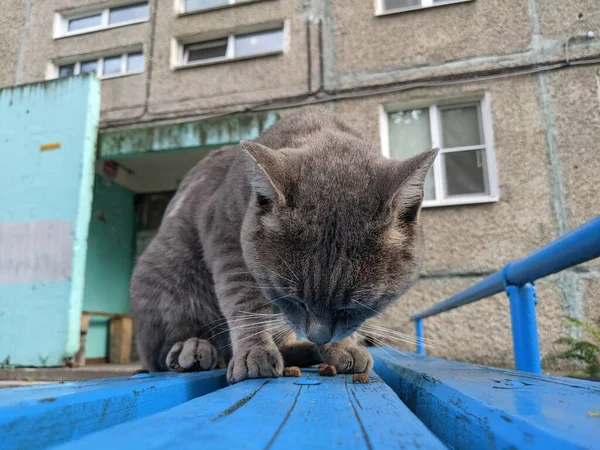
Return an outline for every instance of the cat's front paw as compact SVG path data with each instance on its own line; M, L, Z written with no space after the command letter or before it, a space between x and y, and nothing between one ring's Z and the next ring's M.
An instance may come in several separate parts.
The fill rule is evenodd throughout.
M369 371L373 365L373 360L371 354L363 347L358 344L353 343L346 340L327 344L320 346L321 355L325 363L335 366L338 373L364 373Z
M278 348L272 343L265 346L256 346L241 350L235 353L228 367L228 382L235 383L251 378L269 378L281 376L283 369L283 358Z
M181 372L186 371L201 371L214 369L217 363L217 349L208 341L196 338L191 338L183 342L178 342L173 345L166 358L166 365L169 370Z

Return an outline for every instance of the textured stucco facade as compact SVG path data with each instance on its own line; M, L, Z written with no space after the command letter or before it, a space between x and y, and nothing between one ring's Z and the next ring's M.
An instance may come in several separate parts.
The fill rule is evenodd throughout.
M490 104L500 200L484 204L427 208L422 215L427 243L422 279L379 320L384 324L413 335L409 316L470 285L499 268L599 214L600 205L600 10L596 0L505 0L475 0L377 17L373 0L264 0L178 17L173 1L150 0L150 18L143 23L53 40L54 12L93 5L119 5L123 1L71 0L22 0L0 7L0 40L9 43L0 50L5 59L0 69L0 86L45 79L49 64L70 57L96 55L116 49L143 48L147 64L143 73L102 81L102 130L145 127L168 123L181 123L242 110L273 110L284 114L298 107L327 107L375 142L381 141L380 113L383 106L418 101L437 101L467 95L488 96ZM498 296L425 321L425 335L438 342L429 352L444 357L512 367L512 345L507 298ZM594 262L539 282L538 316L542 354L552 351L552 340L570 331L561 324L563 316L572 315L600 324L600 262ZM282 54L199 67L173 68L173 39L201 38L256 29L262 25L285 23L286 46Z

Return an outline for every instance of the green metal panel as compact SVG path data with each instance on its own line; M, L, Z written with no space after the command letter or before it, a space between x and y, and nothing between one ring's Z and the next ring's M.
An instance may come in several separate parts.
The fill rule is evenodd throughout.
M98 150L98 159L108 159L151 152L198 149L204 147L219 147L224 145L235 144L241 140L255 139L264 130L268 128L278 120L278 115L274 112L260 113L228 116L223 118L167 125L155 127L130 129L104 132L100 134Z
M84 283L88 228L91 208L94 157L100 109L100 82L91 76L80 76L0 90L0 159L5 170L0 177L0 293L0 360L14 365L48 366L61 365L64 357L74 354L79 348L79 331Z
M94 197L92 207L92 216L89 229L83 309L89 311L97 311L117 313L129 313L129 301L128 288L133 266L134 213L134 193L127 189L97 174L94 189ZM86 356L92 358L107 357L108 322L104 318L90 322L90 328L86 341Z

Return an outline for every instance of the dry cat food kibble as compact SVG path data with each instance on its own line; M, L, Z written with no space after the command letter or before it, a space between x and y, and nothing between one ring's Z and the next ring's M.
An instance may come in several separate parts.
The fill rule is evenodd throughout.
M283 376L286 377L300 377L301 375L301 371L299 367L295 366L292 366L284 368L283 372Z
M355 383L367 384L369 381L369 377L367 373L356 373L358 374L353 374L352 378L352 382Z
M220 369L228 368L227 367L227 362L222 360L220 360L219 362L218 360L216 367Z
M318 372L320 376L333 377L337 375L337 371L335 367L335 366L330 365L326 364L320 364L318 367Z

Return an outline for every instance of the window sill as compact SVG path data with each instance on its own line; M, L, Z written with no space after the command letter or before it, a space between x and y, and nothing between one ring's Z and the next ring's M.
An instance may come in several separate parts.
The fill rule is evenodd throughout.
M228 58L216 59L208 61L203 61L177 65L173 67L173 70L178 70L215 65L240 61L263 58L264 57L274 56L283 54L285 52L281 51L278 51L242 57Z
M88 74L89 73L84 74L72 75L63 77L59 77L55 76L47 77L46 80L54 80L66 78L82 76L86 74L97 77L99 81L109 80L128 77L143 74L145 71L138 71L134 72L130 72L123 74L119 74L106 76L98 77L94 74Z
M88 34L96 33L122 27L140 24L150 21L147 17L146 19L140 20L130 21L108 26L104 27L98 27L91 29L87 29L68 33L54 37L54 40L58 40Z
M240 1L236 3L229 4L225 4L212 7L193 10L189 11L179 12L175 15L178 17L183 17L215 11L232 8L238 6L246 5L260 2L266 0L247 0L243 1Z
M475 0L448 0L446 1L426 6L416 6L401 8L386 10L381 10L377 9L375 15L377 17L390 15L408 12L419 10L423 10L438 7L459 3L462 3L474 1Z
M98 78L102 81L105 80L109 80L118 78L122 78L131 76L143 74L144 70L141 71L129 72L122 74L109 75L100 77Z
M438 201L436 200L425 200L423 203L423 208L430 208L452 206L469 205L476 204L491 203L495 203L499 201L499 196L482 196L471 195L467 196L458 196Z

